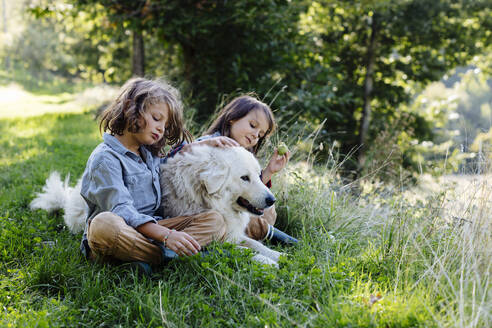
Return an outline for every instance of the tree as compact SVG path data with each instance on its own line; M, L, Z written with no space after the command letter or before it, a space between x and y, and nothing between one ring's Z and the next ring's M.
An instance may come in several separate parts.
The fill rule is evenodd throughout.
M278 71L288 71L288 62L295 53L295 45L293 41L297 38L297 23L300 13L304 8L303 2L292 3L288 1L271 0L211 1L195 0L167 1L152 1L150 7L153 17L149 23L162 39L179 45L182 55L182 71L198 109L197 119L202 120L214 112L220 95L233 92L238 89L265 91L275 82L269 77Z
M273 87L284 90L276 99L277 118L295 118L313 125L325 124L319 135L324 141L341 140L343 153L359 147L358 158L350 165L360 170L368 162L375 147L372 140L381 140L382 131L392 128L393 141L405 134L406 139L428 137L431 133L430 123L418 112L401 113L405 104L428 83L438 80L451 68L464 64L475 54L482 52L492 37L492 18L487 0L439 0L430 2L422 0L365 0L356 2L343 0L294 1L282 0L179 0L72 0L78 10L77 17L88 14L95 22L89 33L84 33L84 39L74 45L74 55L88 67L102 71L104 78L120 83L131 75L128 68L132 59L132 74L167 74L179 82L186 81L179 86L197 112L196 118L201 124L214 112L221 96L244 91L257 91L261 98ZM89 51L80 51L85 46Z
M305 2L299 1L294 3L284 0L266 0L258 1L248 0L234 1L174 0L139 0L135 1L117 0L72 0L79 8L85 10L97 4L103 9L110 22L118 24L118 28L130 30L133 37L133 74L142 74L145 67L141 33L149 35L163 44L179 45L181 73L188 86L188 92L193 95L193 102L198 108L197 120L204 120L214 111L220 95L233 92L238 89L249 90L268 90L274 82L269 77L279 70L287 72L287 63L294 52L294 43L291 41L297 37L297 22Z
M312 60L311 65L321 67L320 71L329 70L334 66L338 66L337 81L329 81L338 97L330 98L325 105L332 111L344 113L343 117L328 118L327 127L335 126L348 132L344 139L346 148L359 147L358 157L359 169L363 166L365 153L378 130L382 128L382 123L390 121L399 105L409 101L411 94L409 90L439 79L446 71L471 59L473 55L481 52L486 44L490 43L491 36L486 27L491 25L490 11L485 1L438 1L408 0L404 1L372 0L358 2L329 0L313 2L306 16L310 17L310 21L305 18L305 28L311 37L317 39L316 46L312 51L322 54L322 59ZM338 102L337 99L344 99L343 94L353 95L351 101ZM320 117L325 116L320 112Z
M132 1L124 0L120 1L106 0L73 0L78 8L86 9L98 4L100 9L104 9L108 19L113 23L117 23L116 27L121 30L128 29L131 31L132 41L132 75L137 76L145 76L145 50L143 33L146 28L145 23L153 16L149 9L151 1L147 0L136 0Z
M132 74L135 76L145 76L145 51L143 33L141 30L134 30L133 32L133 36L132 67Z

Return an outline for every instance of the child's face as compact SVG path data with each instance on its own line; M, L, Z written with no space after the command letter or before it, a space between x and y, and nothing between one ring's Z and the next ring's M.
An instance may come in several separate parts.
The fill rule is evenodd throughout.
M247 148L251 148L255 146L258 142L259 138L264 136L269 127L268 119L266 115L263 111L258 109L254 109L247 114L243 117L237 120L231 122L230 133L230 137L239 143L242 147Z
M169 117L169 107L164 103L159 103L148 106L144 113L143 112L142 119L146 121L146 126L140 129L140 131L134 134L134 136L140 145L149 145L153 144L161 139L164 135L167 124Z

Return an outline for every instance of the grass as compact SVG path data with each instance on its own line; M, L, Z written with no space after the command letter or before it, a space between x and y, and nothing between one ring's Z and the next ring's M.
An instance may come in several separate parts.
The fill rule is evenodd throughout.
M153 278L141 277L128 265L93 264L82 258L78 249L81 235L71 235L64 226L61 213L48 214L42 211L31 211L27 206L52 170L71 175L73 183L82 173L88 156L101 139L89 107L81 106L74 94L52 94L49 99L20 90L24 95L0 110L0 309L0 327L350 327L489 327L492 323L492 307L490 277L492 266L491 188L486 180L463 186L454 182L432 193L426 184L418 190L408 190L362 181L358 191L342 183L336 173L336 167L313 167L302 161L302 154L297 154L298 161L289 164L288 170L274 179L274 191L278 198L278 226L303 241L298 247L278 248L290 254L276 269L253 263L249 252L235 250L229 245L213 245L218 250L227 249L232 255L182 259L155 270Z

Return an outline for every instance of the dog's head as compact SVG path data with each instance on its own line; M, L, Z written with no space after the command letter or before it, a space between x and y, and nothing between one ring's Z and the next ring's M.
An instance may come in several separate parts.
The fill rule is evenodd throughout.
M210 162L204 171L200 172L199 177L207 193L215 198L226 199L233 209L237 211L247 211L256 215L262 215L264 209L273 205L275 201L275 197L263 183L260 178L261 168L253 154L241 147L234 147L230 148L211 148L211 153Z

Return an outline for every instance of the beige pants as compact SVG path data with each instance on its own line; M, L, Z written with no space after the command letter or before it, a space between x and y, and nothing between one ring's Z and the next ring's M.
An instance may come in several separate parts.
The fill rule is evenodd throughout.
M94 217L90 223L87 236L92 258L99 258L103 260L109 260L114 259L131 262L132 261L141 261L154 264L159 264L162 260L160 248L151 242L144 236L131 226L127 225L123 218L111 212L103 212ZM201 246L205 246L214 240L222 241L225 236L225 225L223 217L218 213L213 211L209 211L191 216L184 216L166 219L157 221L158 224L168 228L186 232L198 241Z
M268 232L269 225L274 225L276 221L276 211L274 205L272 207L264 211L264 214L260 216L251 216L249 224L246 229L246 234L253 239L258 240L263 240Z

